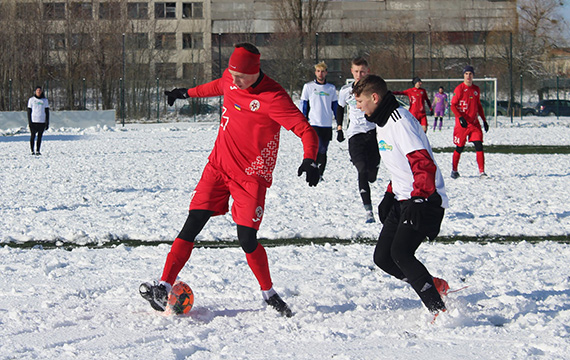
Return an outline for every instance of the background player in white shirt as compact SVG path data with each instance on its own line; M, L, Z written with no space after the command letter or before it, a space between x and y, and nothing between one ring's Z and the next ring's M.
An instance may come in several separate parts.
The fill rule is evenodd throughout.
M366 213L366 222L371 223L375 222L371 203L371 195L369 183L373 183L376 179L380 162L380 156L376 139L376 126L365 119L364 112L356 107L356 101L352 92L353 86L363 77L369 73L369 68L368 63L363 57L357 57L352 60L351 67L351 72L354 78L354 83L343 86L339 93L339 107L337 113L337 140L340 142L344 141L344 134L342 128L345 107L348 107L349 122L347 130L348 143L348 147L351 160L358 172L358 183L359 191Z
M392 92L388 91L386 83L380 76L370 75L358 81L353 90L358 108L364 111L368 120L378 125L378 138L384 163L392 178L383 200L379 206L379 217L383 224L374 253L374 263L389 274L410 284L428 309L435 316L446 309L441 296L447 293L449 287L445 280L433 278L425 267L415 256L415 252L423 240L427 237L432 241L437 235L448 203L442 175L434 159L430 144L420 124L409 111L400 106Z
M41 155L40 151L43 133L43 132L49 128L49 104L43 93L41 86L36 86L33 97L29 98L27 107L28 123L31 135L30 138L31 155ZM35 144L35 152L34 149L34 142ZM37 134L37 141L35 140Z
M306 83L303 87L300 101L301 109L303 113L319 137L319 147L316 161L322 178L327 162L327 152L329 144L332 138L332 121L336 116L338 102L335 85L326 82L327 68L326 63L322 62L315 65L315 80Z

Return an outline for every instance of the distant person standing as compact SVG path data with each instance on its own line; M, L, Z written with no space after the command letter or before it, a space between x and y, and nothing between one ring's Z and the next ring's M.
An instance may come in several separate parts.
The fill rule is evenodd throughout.
M370 187L369 183L372 183L376 181L380 159L379 149L376 137L376 125L366 120L364 112L356 107L356 101L352 92L353 88L358 81L369 73L369 68L368 63L363 57L358 57L352 60L351 67L351 72L354 79L353 83L343 86L339 93L339 107L337 113L337 140L340 142L344 141L344 134L342 128L345 107L348 106L349 123L347 128L348 146L351 161L358 171L358 183L359 191L366 213L366 223L374 223L375 221L372 208Z
M329 144L332 138L332 121L336 116L338 101L335 85L326 82L327 66L323 61L315 65L315 80L306 83L303 87L300 101L301 105L301 110L317 134L319 139L319 144L316 162L318 167L321 179L327 163L327 152Z
M28 123L31 135L30 138L31 155L41 155L40 149L42 140L43 132L49 128L49 107L48 100L46 99L41 86L36 86L34 94L28 101L27 109L28 119ZM34 149L34 143L35 145L35 152ZM37 142L36 139L36 134L37 136Z
M441 131L442 129L443 117L448 106L448 99L447 95L444 91L444 87L440 86L437 93L435 95L433 101L434 116L434 121L433 130L436 130L438 118L439 118L439 130Z
M424 105L424 101L428 106L431 112L432 106L427 95L427 91L421 87L422 81L419 77L415 77L412 81L413 87L409 89L402 91L393 91L393 95L404 95L408 96L410 102L410 106L409 110L414 117L419 121L424 131L424 133L427 132L428 126L426 111Z
M483 135L478 115L482 118L485 132L489 129L488 123L486 121L482 105L480 99L480 91L479 87L473 84L474 68L469 65L464 68L463 72L464 78L464 82L457 86L454 91L454 95L451 101L451 109L455 115L455 124L453 138L453 142L456 146L453 154L452 165L451 178L455 179L459 177L458 166L459 160L467 140L473 142L476 152L476 159L481 179L487 177L485 170L485 162L483 148Z

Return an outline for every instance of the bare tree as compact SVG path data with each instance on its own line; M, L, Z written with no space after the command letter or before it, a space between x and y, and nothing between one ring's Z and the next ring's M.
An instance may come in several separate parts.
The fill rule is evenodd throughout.
M302 87L306 77L298 75L304 74L314 61L313 52L315 34L320 30L327 2L322 0L282 0L275 1L274 8L278 20L273 42L274 46L272 50L276 59L272 74L289 92Z

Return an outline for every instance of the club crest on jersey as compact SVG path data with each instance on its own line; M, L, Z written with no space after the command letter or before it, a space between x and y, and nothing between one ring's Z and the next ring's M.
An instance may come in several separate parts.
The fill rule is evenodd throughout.
M382 140L380 141L379 142L379 150L382 151L391 151L393 150L393 146L388 144L383 140Z
M252 100L249 105L251 111L255 111L259 110L260 106L260 102L257 100Z
M252 218L253 222L256 222L261 221L261 217L263 216L263 208L260 206L258 206L255 211L256 215L256 218Z
M474 91L474 95L477 96L478 94L478 92L476 91Z

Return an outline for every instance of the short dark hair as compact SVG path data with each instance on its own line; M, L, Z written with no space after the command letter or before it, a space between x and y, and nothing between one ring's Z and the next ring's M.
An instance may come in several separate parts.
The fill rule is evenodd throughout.
M257 47L250 43L244 42L242 43L235 44L235 48L243 48L250 52L254 54L258 54L259 55L260 53Z
M369 67L367 60L362 57L357 57L353 59L352 60L351 64L357 66L364 66Z
M378 94L382 99L388 91L386 83L384 79L377 75L368 75L359 80L360 81L353 86L353 94L357 96L364 94L368 95L374 93Z

